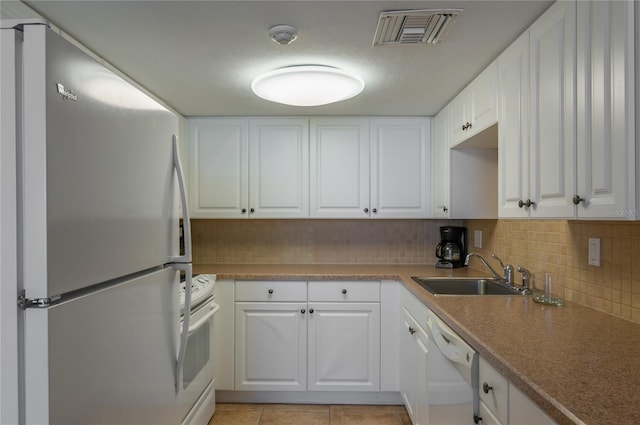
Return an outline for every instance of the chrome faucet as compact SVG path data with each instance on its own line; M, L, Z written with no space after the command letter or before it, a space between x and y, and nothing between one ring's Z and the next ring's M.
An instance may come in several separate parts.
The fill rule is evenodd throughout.
M500 275L480 254L474 253L473 252L468 254L465 258L464 264L468 265L471 257L478 257L480 260L499 281L507 284L513 287L514 280L513 276L514 274L514 270L513 266L509 264L505 265L500 258L493 254L492 257L500 262L501 267L503 268L504 276Z

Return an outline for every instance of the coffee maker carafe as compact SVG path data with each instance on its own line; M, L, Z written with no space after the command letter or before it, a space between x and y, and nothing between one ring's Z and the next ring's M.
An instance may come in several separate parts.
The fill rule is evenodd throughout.
M466 231L466 227L450 226L442 226L440 229L441 241L436 248L436 257L440 259L436 264L436 268L456 268L464 266L464 260L467 253L466 242L467 244Z

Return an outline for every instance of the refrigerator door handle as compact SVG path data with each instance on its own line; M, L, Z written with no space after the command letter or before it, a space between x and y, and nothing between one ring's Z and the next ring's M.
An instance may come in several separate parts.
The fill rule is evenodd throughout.
M192 260L191 233L190 226L190 219L187 202L186 185L185 185L183 172L179 154L178 144L176 135L173 135L172 141L173 143L173 161L177 176L180 191L183 219L184 255L173 258L175 263L190 263Z
M185 299L183 311L183 322L180 337L180 344L176 361L175 380L175 386L176 394L180 392L182 377L182 372L187 341L189 330L189 324L191 304L191 290L185 290ZM173 265L174 269L185 271L187 288L193 277L192 274L192 268L191 264L181 264L177 263Z

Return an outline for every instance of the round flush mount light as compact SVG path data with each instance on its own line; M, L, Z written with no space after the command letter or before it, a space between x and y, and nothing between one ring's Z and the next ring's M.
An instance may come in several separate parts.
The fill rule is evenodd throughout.
M358 95L364 88L364 82L360 77L338 68L322 65L301 65L281 68L264 73L253 80L251 87L256 95L266 100L278 103L295 106L318 106L342 101Z

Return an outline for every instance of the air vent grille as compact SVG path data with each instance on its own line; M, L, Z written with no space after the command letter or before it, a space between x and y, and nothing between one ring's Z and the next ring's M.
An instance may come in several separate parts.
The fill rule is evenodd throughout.
M373 46L408 44L429 44L434 45L443 40L452 25L456 20L462 9L434 9L430 10L410 10L384 11L380 15L375 36L374 35Z

